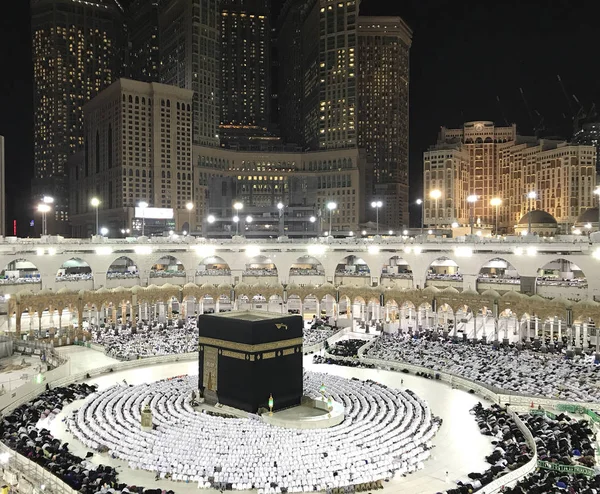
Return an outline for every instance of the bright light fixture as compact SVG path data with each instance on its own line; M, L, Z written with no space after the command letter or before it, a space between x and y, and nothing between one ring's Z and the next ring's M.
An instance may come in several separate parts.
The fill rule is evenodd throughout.
M152 253L152 247L148 246L136 246L134 250L136 254L143 255L148 255Z
M98 207L100 204L100 200L97 198L95 197L91 199L90 204L94 207Z
M277 205L277 208L280 210L284 208L284 207L283 203L279 202Z
M261 252L260 247L253 245L249 245L251 246L246 247L245 252L248 257L254 257L259 256Z
M45 252L46 251L42 248L38 248L37 250L36 248L36 252L38 256L43 256Z
M454 222L451 224L452 228L458 228L459 226L460 225L456 222Z
M334 202L328 202L327 204L327 208L331 211L336 209L337 208L337 204Z
M109 231L107 227L102 227L100 230L101 235L107 235Z
M437 189L433 189L435 190L430 191L430 198L436 200L440 198L441 198L442 193L441 190Z
M528 247L527 250L527 255L531 256L535 256L537 253L537 249L534 247Z
M455 255L458 257L472 257L473 253L473 251L471 247L463 246L459 246L461 247L456 247L454 250Z
M96 254L101 255L108 255L112 254L113 250L111 247L106 246L96 247Z
M467 198L467 202L471 203L475 203L478 199L478 196L476 195L469 195Z
M368 253L371 254L378 254L380 251L380 247L375 245L369 245L368 248Z
M189 212L190 211L194 208L194 204L192 202L188 202L187 204L186 202L186 208Z
M216 220L215 216L213 215L209 215L207 218L207 222L210 224L214 223Z
M309 245L307 249L308 253L309 254L313 256L318 255L322 255L326 252L327 248L326 246L322 245Z
M48 251L48 255L52 255L51 256L56 254L56 249L54 248L49 248Z
M194 249L197 255L203 257L211 257L215 255L215 249L213 246L207 245L199 245L194 247Z

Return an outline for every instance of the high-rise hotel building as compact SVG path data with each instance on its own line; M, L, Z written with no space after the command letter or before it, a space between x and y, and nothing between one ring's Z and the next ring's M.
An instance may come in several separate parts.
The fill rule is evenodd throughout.
M380 219L382 223L396 227L409 224L408 210L409 198L408 186L409 173L409 52L412 40L412 31L400 17L362 17L358 17L358 49L359 59L358 82L358 146L365 149L370 156L373 164L373 187L367 201L380 200L386 205L381 209Z
M471 218L478 224L495 226L497 220L500 232L511 232L522 217L531 210L542 210L552 215L565 232L574 224L581 213L594 206L596 181L596 150L594 146L571 144L565 142L517 135L516 126L497 127L490 121L466 122L461 128L453 129L442 127L437 143L424 153L424 224L430 227L449 227L454 223L469 225ZM474 196L474 203L468 203L469 196Z
M160 66L159 51L159 29L158 18L159 0L132 0L127 11L127 24L129 64L128 74L130 79L146 82L158 82Z
M120 79L84 106L84 151L70 161L70 199L72 206L72 223L74 236L89 236L94 223L94 210L90 200L95 197L101 201L102 224L114 233L134 225L133 210L141 202L147 202L150 207L173 209L177 226L188 220L186 204L192 200L193 179L192 158L192 91L171 86Z
M279 51L280 69L279 99L282 137L286 140L296 142L305 148L319 150L359 147L366 151L370 163L365 185L367 207L373 199L385 202L380 217L382 222L395 228L408 224L408 99L409 51L412 33L403 21L396 17L359 17L359 0L288 0L279 19L277 43ZM375 211L368 207L365 212L375 220Z
M45 195L54 197L53 214L49 217L50 231L54 233L66 233L68 229L69 212L66 165L68 157L83 146L83 105L119 77L122 64L123 13L118 3L112 0L31 0L34 101L34 177L31 190L35 199Z
M234 134L237 128L243 131L257 127L265 130L269 124L271 91L271 55L270 51L271 39L269 0L222 0L220 16L221 50L221 71L220 84L222 96L220 114L221 133Z
M193 110L193 139L195 144L218 146L219 140L220 107L221 23L220 0L162 0L159 7L160 69L160 82L194 91Z

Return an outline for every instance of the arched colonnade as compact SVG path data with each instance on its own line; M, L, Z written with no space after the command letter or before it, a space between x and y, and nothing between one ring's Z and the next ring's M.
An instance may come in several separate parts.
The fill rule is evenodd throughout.
M137 319L149 319L161 313L168 318L181 318L203 312L208 304L215 312L239 308L244 309L260 307L264 310L274 310L271 300L282 312L287 313L294 300L298 302L298 312L306 316L307 304L311 302L310 315L326 315L338 322L378 320L385 330L394 331L422 327L433 328L457 336L459 318L473 323L472 339L505 339L509 331L517 332L520 340L544 340L558 343L567 335L576 346L585 346L586 342L598 345L600 339L595 337L595 323L600 321L600 303L588 300L575 303L563 298L545 299L537 295L527 296L514 291L501 295L492 289L481 293L471 290L459 291L452 287L440 290L432 286L420 290L376 287L335 286L331 284L309 285L223 284L219 285L186 283L183 287L170 284L156 286L92 290L76 292L62 289L57 292L44 291L35 293L25 290L10 298L8 304L9 321L13 316L15 328L9 328L18 339L24 332L21 323L23 314L29 315L29 335L34 338L34 319L39 318L38 330L41 326L42 313L50 313L51 321L49 336L52 340L57 330L65 328L62 314L71 313L71 320L66 326L72 336L83 336L84 318L91 322L117 323L118 318ZM486 334L486 322L492 320L494 329L492 334ZM482 319L483 327L477 326ZM227 304L225 310L220 304Z

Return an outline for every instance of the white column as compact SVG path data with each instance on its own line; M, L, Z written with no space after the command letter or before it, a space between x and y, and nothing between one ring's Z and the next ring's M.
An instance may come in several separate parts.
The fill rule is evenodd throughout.
M576 324L575 327L575 344L576 348L581 348L581 326L580 324Z
M558 321L558 336L557 340L558 342L562 342L562 321L560 318Z
M583 336L582 340L581 345L584 349L587 349L588 345L588 324L589 323L585 322L583 324Z
M535 328L534 339L536 339L540 337L539 328L539 319L536 315L535 317Z

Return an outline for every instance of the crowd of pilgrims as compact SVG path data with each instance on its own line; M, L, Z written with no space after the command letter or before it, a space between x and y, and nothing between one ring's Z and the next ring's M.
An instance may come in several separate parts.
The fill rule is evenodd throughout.
M469 481L457 481L457 487L447 490L445 494L461 494L474 493L497 478L524 465L532 459L533 453L524 436L506 409L496 404L486 408L478 403L472 410L481 433L493 438L494 451L485 458L491 466L484 473L473 472L468 475ZM539 460L561 465L593 467L595 463L594 443L596 438L589 421L573 418L564 413L549 417L539 410L539 413L521 414L520 418L533 435ZM506 487L501 491L506 494L542 494L560 492L571 494L600 494L600 475L588 476L581 474L569 474L540 468L520 481L513 487Z
M66 387L59 387L47 390L28 403L20 406L2 418L0 425L0 434L2 442L25 457L49 471L67 484L73 489L85 494L132 493L161 494L173 494L173 491L164 492L159 489L145 489L139 486L130 486L119 482L117 472L113 467L104 465L95 465L89 462L94 453L90 453L84 458L78 457L69 451L68 444L56 438L46 429L36 426L40 420L53 418L61 412L63 408L76 400L82 399L96 392L96 387L85 384L73 384Z
M198 344L199 332L195 318L165 323L160 323L156 321L108 325L101 327L94 325L90 327L93 342L104 346L106 355L121 360L127 360L164 355L190 353L198 350Z
M392 389L374 382L306 372L304 376L304 395L321 400L321 386L325 386L326 394L346 409L342 424L327 429L289 429L272 426L254 417L229 419L195 411L193 404L198 387L197 376L184 376L137 386L116 385L90 396L68 419L69 428L89 449L102 451L127 462L131 468L148 470L156 473L157 477L198 484L198 488L214 488L222 490L241 490L258 489L259 494L273 494L347 488L352 492L354 486L391 478L394 474L403 475L422 468L430 454L431 440L441 422L423 401L409 390ZM140 410L147 405L152 409L153 429L139 430Z
M428 368L434 371L441 371L478 382L503 391L583 402L600 402L600 366L596 365L592 356L586 355L569 357L563 352L546 353L532 349L519 349L512 345L495 345L491 343L454 341L451 337L444 338L439 332L429 331L410 333L382 334L365 353L365 357L390 361L403 362Z
M339 331L337 327L329 324L329 318L317 318L315 315L310 322L304 325L303 332L303 346L308 347L323 343Z
M108 324L103 326L91 325L90 330L93 342L104 346L107 355L120 360L131 360L162 355L187 353L197 351L199 332L195 316L182 320L178 320L161 323L155 320L134 323L130 322L115 324ZM309 346L322 343L339 331L339 328L330 325L327 319L319 319L315 318L303 328L303 335L304 345Z

